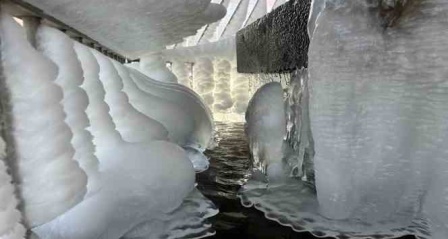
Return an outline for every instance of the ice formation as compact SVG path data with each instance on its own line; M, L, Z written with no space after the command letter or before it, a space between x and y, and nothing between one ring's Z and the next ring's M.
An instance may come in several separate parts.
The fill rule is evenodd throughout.
M240 114L246 112L248 102L250 97L249 93L249 89L248 78L243 74L241 74L237 72L236 61L232 61L231 76L231 83L232 87L231 90L231 95L234 102L232 109L233 112Z
M166 67L166 60L159 54L149 54L151 55L146 55L141 57L140 60L140 69L144 74L153 79L159 81L173 83L177 83L178 81L177 77Z
M192 131L184 144L179 144L182 146L188 146L196 148L203 152L212 142L214 126L212 114L207 106L195 92L184 86L177 84L167 83L156 81L144 75L136 70L131 70L130 73L131 77L141 90L148 93L162 98L168 102L175 104L180 108L179 113L185 114L182 124L186 124L188 120L193 120L194 127L190 128Z
M215 87L214 80L214 72L213 63L210 57L203 57L196 59L195 64L193 67L193 80L194 78L193 88L202 98L209 107L213 108L214 99L213 95L213 91Z
M77 162L73 160L74 150L70 143L72 136L70 129L64 121L65 117L61 102L63 98L61 89L54 82L57 76L57 67L48 59L32 48L26 39L23 29L8 14L2 13L1 18L2 62L7 86L10 92L11 98L13 122L13 132L16 153L20 195L24 203L23 209L26 222L28 226L36 226L47 222L68 210L82 200L86 191L87 178L85 174L79 167Z
M5 239L23 239L25 235L25 229L21 223L21 212L17 209L18 203L15 194L15 189L12 183L12 179L8 173L8 170L4 162L6 156L5 147L5 143L0 136L0 201L0 238Z
M129 1L113 0L105 1L100 4L96 1L84 0L26 0L26 2L41 9L47 14L80 31L110 48L130 58L136 58L150 51L161 48L167 45L181 42L183 38L194 34L201 26L218 20L225 15L226 9L221 5L212 3L207 0L178 0L162 1L158 0L140 1Z
M312 37L309 52L309 103L310 129L314 139L315 155L314 159L315 187L310 182L294 178L285 179L281 184L267 186L264 182L252 180L243 188L241 198L244 206L254 206L265 213L266 217L299 231L308 231L319 237L352 238L394 238L411 234L421 238L443 239L448 237L447 152L444 148L448 127L446 123L448 92L446 63L448 49L444 41L448 36L446 31L448 3L442 0L402 1L370 1L347 0L343 1L314 1L309 27L309 32ZM303 97L294 77L289 90L295 97L289 98L294 104ZM303 131L289 130L288 140L304 148L308 145L293 135ZM300 122L295 122L287 128L302 127L306 119L300 117ZM298 102L304 106L307 102ZM302 75L302 81L307 79Z
M444 122L448 89L446 81L448 74L445 66L448 49L444 41L448 36L446 31L448 3L442 0L414 2L398 1L393 3L401 6L385 6L383 1L347 1L335 4L327 4L326 9L318 16L309 51L311 127L315 141L315 161L317 194L322 214L335 219L358 218L369 223L405 217L410 220L421 213L422 201L431 181L441 190L448 185L436 179L442 164L448 154L442 149L448 127ZM428 204L440 202L438 215L447 215L442 202L432 201L428 197L423 201ZM436 234L448 228L446 224L435 230ZM388 14L397 14L392 19Z
M178 61L172 61L172 71L178 79L178 83L188 87L190 87L189 68L186 62Z
M272 82L265 85L258 89L249 103L246 113L246 133L249 139L251 151L252 151L254 162L254 167L265 174L268 170L273 172L267 175L273 177L277 177L279 173L283 174L281 168L278 168L281 163L283 153L282 151L283 139L286 132L286 121L283 102L283 91L281 85L276 82Z
M109 106L110 110L109 113L113 120L117 130L125 141L133 143L148 142L154 140L163 140L167 139L167 132L165 128L162 124L138 111L129 103L128 96L122 91L123 87L122 80L110 59L97 51L91 50L98 63L100 68L100 79L105 91L105 101Z
M100 184L99 180L98 161L95 155L95 146L92 141L93 137L86 128L91 125L85 111L89 102L86 93L80 87L84 80L81 67L76 56L73 46L73 42L62 33L54 29L41 25L36 34L38 49L58 66L58 75L54 82L61 87L64 93L62 103L66 116L65 120L72 132L73 136L71 141L72 145L75 150L74 159L77 160L80 166L88 176L88 195L99 189Z
M215 81L215 85L213 93L214 101L214 112L222 112L227 110L232 107L233 103L230 93L230 72L231 66L229 61L225 59L216 59L214 62L215 67L214 68L215 75L214 77Z
M119 238L128 232L137 225L147 220L164 214L178 207L194 186L194 171L183 150L179 147L167 142L158 141L142 144L132 144L124 142L114 127L112 119L108 113L108 107L104 100L105 92L99 79L100 67L90 50L83 46L75 43L75 49L81 64L85 80L83 87L89 97L90 102L87 111L91 125L90 129L97 145L97 155L100 162L100 170L102 174L102 186L100 191L87 198L70 210L48 223L32 229L40 238L109 238ZM163 187L158 183L163 182Z

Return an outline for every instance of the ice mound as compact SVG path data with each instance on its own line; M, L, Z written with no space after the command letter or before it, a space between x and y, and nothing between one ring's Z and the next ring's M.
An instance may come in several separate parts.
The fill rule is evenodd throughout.
M180 107L185 118L181 118L186 122L182 124L190 122L186 120L193 120L195 126L189 129L193 130L187 137L183 139L185 142L179 145L184 146L190 146L204 151L213 141L214 124L212 115L210 110L197 94L188 88L178 84L167 83L156 81L148 77L137 70L131 68L130 75L133 80L142 91L161 98ZM170 133L170 130L167 128Z
M85 111L89 103L87 95L80 87L84 80L82 70L73 47L73 41L61 32L49 27L41 25L38 29L36 37L38 48L43 54L54 62L58 68L58 75L55 81L56 84L61 87L64 93L62 103L66 116L66 122L72 132L73 136L71 140L72 145L75 150L74 159L77 160L80 166L88 176L88 195L100 187L98 167L99 162L95 155L95 146L92 141L93 137L86 129L90 125L89 120Z
M27 225L33 227L47 222L71 208L82 200L86 192L87 177L73 158L75 151L70 143L72 136L70 129L64 121L65 115L61 103L62 99L62 90L53 82L57 77L57 67L49 60L33 49L26 39L23 29L8 14L2 13L1 18L2 64L11 98L13 123L13 135L17 160L16 164L18 172L17 177L20 181L18 186L24 205L24 214Z
M275 170L282 158L282 148L284 135L286 134L286 121L283 100L283 91L281 85L275 81L264 85L258 89L249 103L246 113L246 133L248 137L251 151L253 155L254 167L265 174L270 167ZM270 176L274 176L272 173Z
M21 212L17 209L18 201L15 195L15 190L10 176L7 171L8 170L4 162L6 158L5 143L0 136L0 238L5 239L21 239L25 237L25 229L21 223Z
M315 186L297 178L291 178L273 185L255 177L242 190L241 198L244 205L254 206L265 213L266 217L299 231L309 231L318 237L353 238L395 238L410 234L423 238L448 239L448 195L447 152L444 145L447 141L448 70L445 66L448 61L448 48L444 41L448 36L445 30L447 23L448 2L442 0L426 1L369 1L347 0L343 1L327 1L322 5L313 5L313 9L324 9L311 14L316 23L310 23L311 44L309 51L309 105L310 123L315 149L314 165L315 177Z
M122 91L123 87L122 80L110 59L95 50L92 50L93 54L97 60L100 67L100 78L105 90L105 100L110 108L109 112L119 132L125 141L134 143L147 142L154 140L163 140L167 139L167 132L165 128L162 124L138 111L129 103L128 96Z

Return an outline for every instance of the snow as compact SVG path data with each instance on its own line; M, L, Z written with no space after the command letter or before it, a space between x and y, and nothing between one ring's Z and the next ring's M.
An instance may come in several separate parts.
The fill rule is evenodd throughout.
M79 167L77 162L73 160L74 150L70 143L72 136L70 129L64 121L65 117L61 103L62 99L62 91L54 82L57 76L57 67L51 61L35 51L27 41L23 30L8 14L2 13L1 20L2 62L7 85L11 95L13 126L13 133L17 155L18 176L20 177L19 188L24 205L23 209L26 222L31 226L36 226L47 222L68 210L81 201L86 191L87 178L85 174Z
M62 103L66 116L66 122L72 132L73 136L71 140L72 145L75 150L74 159L77 160L80 166L88 176L88 195L94 191L98 190L99 186L98 160L95 155L95 146L92 141L93 137L86 129L90 124L85 111L89 103L87 95L80 87L84 80L81 67L77 59L76 54L73 48L73 42L62 33L54 29L42 25L38 29L36 37L37 47L42 53L56 64L59 70L55 83L62 88L64 93Z
M207 0L177 0L161 1L157 0L143 1L133 0L124 2L119 0L102 1L100 5L98 2L87 0L25 0L29 3L41 9L47 14L61 21L98 41L102 44L130 58L135 58L157 49L162 49L163 46L181 42L183 38L195 34L198 29L204 25L218 20L225 15L226 10L223 6L211 3Z

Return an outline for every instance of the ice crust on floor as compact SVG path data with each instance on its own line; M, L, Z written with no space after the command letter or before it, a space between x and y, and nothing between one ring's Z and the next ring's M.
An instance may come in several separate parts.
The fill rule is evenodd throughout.
M61 32L49 27L41 25L38 29L36 37L37 47L42 53L56 64L58 68L58 75L54 82L63 89L63 99L61 102L66 115L65 121L70 128L73 135L71 141L72 145L75 150L74 159L78 161L79 165L88 176L88 195L100 187L98 166L99 162L95 154L95 146L92 141L93 137L86 128L90 126L89 120L85 111L89 103L87 95L80 87L84 80L81 67L73 47L73 41L67 37Z
M246 122L247 122L245 130L249 140L249 144L253 155L254 167L265 174L267 169L270 171L269 167L276 168L281 161L283 153L282 150L283 140L286 133L286 121L283 100L283 90L280 84L276 82L272 82L264 85L257 90L249 103L246 113ZM283 173L275 169L276 172L281 174ZM278 176L273 174L269 175L273 177Z
M26 39L23 29L7 14L1 13L2 62L7 86L10 92L11 97L13 124L13 133L17 155L18 185L24 205L23 209L26 222L29 226L36 226L47 222L68 210L81 201L86 192L87 177L74 159L74 149L70 143L72 136L70 129L64 121L65 117L61 103L62 99L62 90L54 82L57 76L57 66L32 48Z
M315 188L306 181L291 178L273 185L252 179L243 188L240 197L244 206L254 206L265 213L266 217L299 231L308 231L319 237L352 238L394 238L412 234L420 238L444 239L448 237L447 152L443 144L447 141L448 126L446 122L448 93L446 64L448 60L448 50L444 40L448 37L445 29L448 22L448 2L441 0L429 1L367 1L348 0L344 1L315 1L310 22L311 42L309 53L309 86L310 98L309 107L311 130L314 140L315 152L314 165L316 181ZM393 4L404 4L399 8Z

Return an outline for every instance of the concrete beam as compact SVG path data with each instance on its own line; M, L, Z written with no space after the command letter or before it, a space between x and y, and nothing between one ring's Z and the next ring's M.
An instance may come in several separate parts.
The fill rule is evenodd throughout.
M238 32L236 37L237 59L237 70L241 73L275 73L292 72L295 68L307 67L307 55L309 43L309 38L307 32L307 24L310 10L311 0L291 0Z

